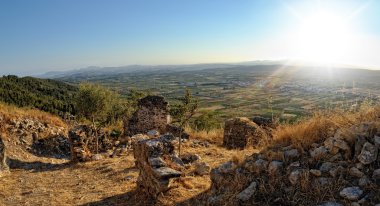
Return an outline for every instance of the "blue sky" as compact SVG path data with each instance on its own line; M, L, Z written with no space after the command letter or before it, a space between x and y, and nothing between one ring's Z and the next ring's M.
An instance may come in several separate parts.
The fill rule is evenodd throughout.
M214 62L233 62L257 60L297 59L297 48L293 48L295 32L300 26L300 22L318 9L338 15L349 20L350 33L355 33L356 47L351 47L352 52L343 58L336 58L342 63L380 68L380 60L375 54L380 48L380 1L351 0L309 1L263 0L154 0L60 0L0 0L0 74L32 74L55 70L66 70L92 66L119 66L133 64L184 64Z

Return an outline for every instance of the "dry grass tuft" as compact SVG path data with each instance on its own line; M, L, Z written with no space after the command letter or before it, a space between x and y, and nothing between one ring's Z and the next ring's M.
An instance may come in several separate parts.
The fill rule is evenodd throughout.
M185 126L185 131L193 138L203 140L207 140L208 142L220 145L224 144L223 143L223 138L224 132L223 128L215 129L209 130L211 131L207 131L201 130L203 131L197 131L188 126L186 128Z
M350 112L339 110L320 112L315 113L312 117L301 121L293 125L289 124L280 125L277 129L273 131L273 139L275 141L270 144L274 145L283 146L292 145L302 150L304 149L308 149L312 143L318 143L331 136L335 133L337 129L341 129L343 131L348 131L349 128L361 122L375 121L379 119L380 115L380 105L375 107L363 107L358 111L354 112Z

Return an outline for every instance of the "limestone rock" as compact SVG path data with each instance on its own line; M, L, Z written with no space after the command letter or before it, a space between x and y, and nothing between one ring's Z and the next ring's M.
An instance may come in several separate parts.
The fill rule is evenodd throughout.
M284 157L287 159L291 159L298 158L300 155L297 149L292 149L290 150L286 150L284 153Z
M283 162L277 161L273 161L269 164L268 169L268 173L271 175L276 175L280 174L283 168Z
M329 172L334 166L335 168L335 164L330 162L327 162L323 163L320 167L320 171L323 172Z
M370 179L366 176L364 176L360 178L358 182L358 185L361 187L365 187L371 184L372 183Z
M253 181L255 182L251 182L250 185L236 196L240 201L246 201L250 199L254 194L256 191L257 186L257 182Z
M349 174L352 176L360 178L360 177L364 176L364 173L360 171L360 170L355 167L351 167L349 171Z
M363 193L363 191L358 187L347 187L345 188L339 193L341 197L342 197L349 200L356 200L360 198L360 197Z
M187 164L195 162L201 159L201 157L197 154L192 154L188 153L188 154L181 155L181 159L185 165L186 164Z
M291 184L294 185L298 184L301 176L303 172L302 170L295 170L290 173L288 178Z
M225 122L224 135L223 144L226 148L231 149L243 149L247 146L256 144L262 137L264 133L264 131L255 123L251 121L247 118L241 117L243 118L236 118L230 119Z
M324 157L328 154L328 151L326 147L322 146L319 147L315 149L310 151L310 156L315 159L320 159Z
M366 142L363 146L361 152L358 157L358 159L361 163L366 164L364 165L370 164L375 161L376 161L377 156L378 152L378 148L372 144L368 142Z
M374 170L372 177L374 180L380 180L380 169L375 169L377 170Z
M210 178L212 182L212 187L215 188L222 188L227 184L230 182L230 178L233 178L236 166L236 164L230 161L223 164L218 167L211 170L210 174Z
M157 137L161 134L156 130L151 130L147 132L147 134L150 138Z
M309 172L313 175L317 177L321 176L322 174L323 173L319 170L315 169L311 169Z

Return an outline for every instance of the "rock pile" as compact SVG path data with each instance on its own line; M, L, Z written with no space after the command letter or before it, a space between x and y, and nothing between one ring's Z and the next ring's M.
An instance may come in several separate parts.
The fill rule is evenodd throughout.
M71 156L71 152L69 140L66 136L60 135L58 136L57 136L35 140L33 144L32 145L32 150L34 154L41 156L59 158L68 158Z
M108 134L101 129L95 130L92 126L86 125L79 125L69 131L69 138L70 142L71 150L72 161L77 162L82 162L91 160L93 155L97 153L104 153L108 151L108 150L112 150L115 144L115 140Z
M168 106L168 102L164 98L160 96L148 96L139 100L138 104L138 108L137 110L127 122L126 120L124 127L126 136L130 136L141 133L144 134L151 130L157 130L160 134L165 134L167 125L170 123L170 118Z
M6 152L5 154L6 150L5 145L1 137L0 138L0 176L2 176L2 173L9 171L9 168L6 161Z
M231 149L243 149L249 145L253 145L257 143L262 138L265 133L264 132L258 125L247 118L241 117L240 118L236 118L230 119L225 122L224 135L223 144L226 148Z
M139 175L137 183L140 188L144 189L146 193L154 197L163 192L169 190L174 179L181 176L180 170L183 164L181 160L175 155L174 151L174 147L172 143L174 137L170 135L163 135L158 138L150 139L141 139L134 143L134 156L136 165L139 170Z
M225 163L211 171L212 189L213 196L208 200L211 205L218 205L225 201L234 201L233 205L239 202L246 202L243 204L271 202L280 205L316 204L357 205L373 205L380 204L380 123L364 123L346 130L340 129L336 131L335 135L320 142L313 143L310 148L301 149L292 145L285 147L274 146L258 154L254 154L246 159L241 165L237 165L232 162ZM330 191L327 195L321 191ZM231 198L231 193L235 194L235 198Z

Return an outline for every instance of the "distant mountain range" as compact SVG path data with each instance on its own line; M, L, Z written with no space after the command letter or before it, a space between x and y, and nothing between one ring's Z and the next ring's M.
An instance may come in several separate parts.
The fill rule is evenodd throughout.
M234 63L219 63L199 64L177 65L134 65L115 67L102 67L92 66L84 68L72 70L64 71L53 71L45 73L41 75L35 75L36 77L45 78L50 78L55 79L79 76L85 77L86 76L92 76L111 75L129 73L141 72L160 71L192 71L208 69L218 69L233 68L239 66L245 66L268 65L277 65L286 64L286 61L271 61L253 61Z

